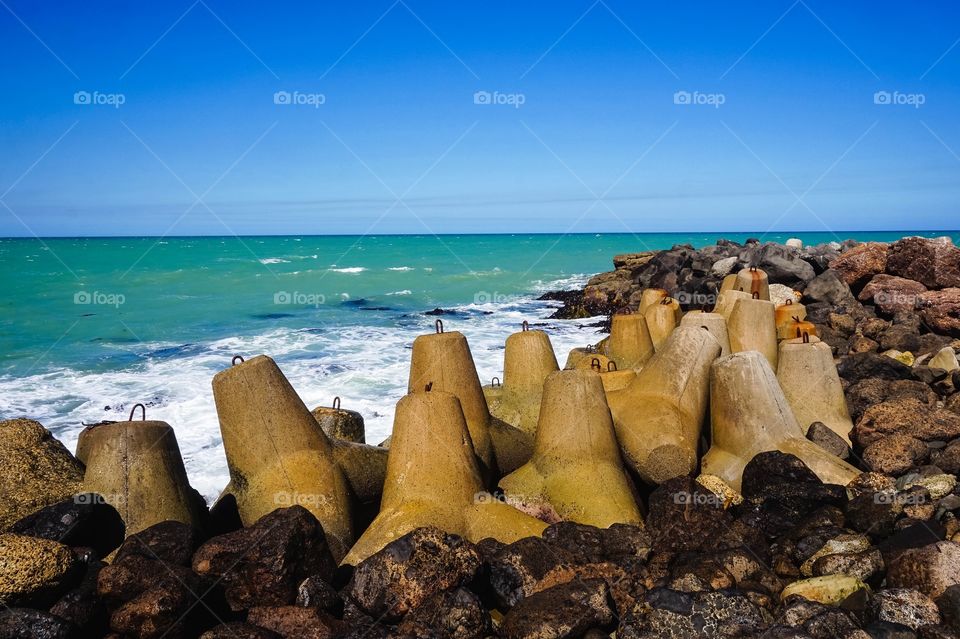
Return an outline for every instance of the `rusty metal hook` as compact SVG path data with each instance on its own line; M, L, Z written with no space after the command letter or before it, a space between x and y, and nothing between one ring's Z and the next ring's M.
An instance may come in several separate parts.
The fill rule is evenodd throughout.
M784 305L791 305L793 304L793 300L791 299L786 299L784 303Z
M758 300L760 299L760 295L759 291L753 291L752 294L752 299L756 299Z
M442 334L444 331L444 329L442 320L438 319L435 322L435 329L437 334Z
M491 386L495 388L497 388L501 387L501 382L499 378L499 377L494 376L491 381Z
M425 386L425 392L429 392L432 390L433 382L431 381L432 382L428 382Z
M673 300L673 298L668 296L666 297L665 297L661 300L660 304L664 305L668 305L672 304Z
M750 272L756 272L758 271L758 267L756 266L752 266L748 268Z
M339 410L341 405L341 400L339 396L335 396L332 403L332 407L337 410Z
M527 332L525 331L529 331L529 324L527 320L523 320L521 324L522 331Z
M237 361L238 359L241 364L245 361L242 355L234 355L231 361L231 366L235 366L238 362Z
M602 367L599 358L593 357L591 363L591 369L596 369L597 371L601 371Z
M608 372L614 372L618 370L618 368L616 362L611 360L608 364L607 368Z
M134 414L137 408L140 407L142 414L142 421L146 421L145 418L145 407L143 403L138 403L133 406L129 416L128 421L133 421Z
M810 343L810 337L808 332L804 331L802 334L802 339L804 344ZM799 333L799 328L798 331Z

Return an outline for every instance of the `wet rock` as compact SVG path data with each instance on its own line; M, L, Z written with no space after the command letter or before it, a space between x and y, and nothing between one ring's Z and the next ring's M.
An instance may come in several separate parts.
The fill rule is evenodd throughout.
M197 601L197 597L183 587L172 583L166 583L152 587L116 609L112 614L110 620L110 628L115 631L124 635L146 639L159 639L163 637L181 637L187 635L190 624L186 619L187 614Z
M689 594L659 588L650 592L647 597L648 613L640 610L623 618L617 631L617 639L653 639L663 637L687 638L708 637L738 637L759 636L771 621L770 616L750 601L744 593L733 591L723 591Z
M616 616L610 604L608 587L605 582L598 580L578 581L555 586L527 597L507 613L500 628L500 634L506 639L526 639L569 638L579 637L591 629L611 626Z
M846 284L852 287L859 287L866 283L874 275L882 273L886 270L888 244L876 242L867 242L849 249L841 254L830 263L830 268L834 270Z
M960 286L960 249L941 241L909 236L894 243L889 248L887 264L888 273L919 282L930 288L944 288Z
M907 435L923 441L950 440L960 436L960 416L944 409L932 407L914 398L902 397L872 406L866 410L856 424L852 436L859 445L865 447L888 435L895 434Z
M553 546L542 538L527 537L505 546L497 552L489 562L489 581L500 606L507 608L514 606L526 597L559 584L570 581L574 576L573 566L576 557L561 548Z
M848 285L840 277L836 271L829 269L811 280L804 289L804 302L825 303L833 307L842 306L849 310L859 306Z
M859 353L844 358L838 365L838 371L841 378L849 384L855 384L864 380L877 378L888 380L911 380L912 374L910 367L878 353Z
M7 533L0 535L0 604L7 606L22 604L30 605L48 600L69 587L76 574L76 562L73 554L69 548L55 541Z
M128 537L117 552L113 563L119 563L130 556L138 556L181 566L189 566L195 548L198 542L198 536L196 531L188 525L177 521L163 521Z
M912 311L915 307L920 294L927 291L927 287L920 283L908 279L884 274L880 274L873 277L870 281L861 291L857 298L862 302L872 302L883 312L889 315L905 311Z
M742 479L744 504L737 509L743 513L742 517L754 527L770 536L776 536L797 525L804 517L824 506L843 506L847 499L843 487L825 484L797 457L777 451L757 454L745 467Z
M315 575L328 581L332 578L335 565L322 528L314 515L300 505L276 510L266 515L247 528L213 538L201 546L193 556L192 567L197 574L219 581L223 586L227 601L232 609L237 611L257 606L278 606L293 603L296 598L298 586L306 577Z
M125 527L123 521L118 512L97 495L86 493L69 498L43 508L14 523L9 532L56 541L72 547L91 547L98 557L105 557L124 541Z
M435 593L465 584L473 578L480 566L480 556L474 545L457 536L445 533L435 528L419 528L392 542L357 566L344 593L359 609L375 618L382 618L386 621L396 621Z
M219 625L201 635L200 639L282 639L282 636L274 632L249 623L241 622L234 622Z
M821 422L813 422L807 430L807 439L808 439L830 453L842 459L847 459L850 454L849 446L843 438Z
M898 624L916 630L923 626L940 624L941 619L937 606L930 598L915 590L903 588L895 588L878 591L871 599L869 605L870 614L877 620Z
M863 452L862 458L864 463L870 470L890 475L896 476L906 472L912 467L922 462L929 455L929 448L920 440L905 434L894 433L881 438L868 445Z
M296 605L313 608L325 611L337 616L341 615L343 608L343 601L338 592L325 580L318 576L311 576L303 581L297 588Z
M315 609L296 606L265 606L251 608L248 614L247 622L277 633L286 639L332 639L340 635L343 628L342 623L326 613Z
M960 336L960 288L950 288L939 291L932 291L922 294L919 301L920 315L926 325L930 327L935 332L956 337Z
M442 639L482 639L492 634L492 622L489 614L484 608L478 596L466 588L460 588L435 594L409 613L397 629L397 637L415 639L426 637Z
M106 629L108 617L106 608L97 591L97 581L100 570L106 565L99 561L94 561L84 566L84 574L78 585L64 595L49 608L50 613L68 621L85 634L89 636L101 636Z
M887 581L890 586L896 588L913 588L935 600L949 587L960 583L960 545L946 540L922 547L906 550L888 564Z
M68 622L44 611L25 608L0 608L0 636L4 639L71 639L76 636L74 627Z
M0 493L3 497L3 507L0 511L0 531L5 530L12 524L39 509L66 499L81 491L84 469L82 464L38 422L26 419L0 420L0 468L4 469L0 476Z

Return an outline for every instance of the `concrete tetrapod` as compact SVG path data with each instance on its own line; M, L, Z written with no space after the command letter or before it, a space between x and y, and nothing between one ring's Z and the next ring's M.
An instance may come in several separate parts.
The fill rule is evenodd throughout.
M663 346L638 374L635 380L622 390L609 393L608 397L616 432L625 460L645 481L658 484L672 478L694 472L697 464L697 447L708 403L710 365L722 350L720 344L710 332L701 327L677 327Z
M617 369L615 362L610 361L607 370L599 373L602 384L605 392L609 393L620 390L628 386L636 378L638 369L634 369L630 368L621 370Z
M535 433L539 413L544 381L549 374L560 369L548 336L545 332L537 330L529 330L525 321L522 330L509 336L505 343L504 366L504 381L497 398L491 402L488 395L489 412L495 417L531 435Z
M131 413L129 421L100 424L86 428L82 434L85 471L82 488L86 492L97 493L118 511L125 524L125 532L128 536L166 520L178 521L198 528L202 527L201 497L190 487L173 429L164 421L133 421L133 415L139 403Z
M643 315L649 307L659 304L665 298L669 297L669 293L665 289L657 288L650 288L642 290L640 300L637 311L640 315Z
M452 393L459 398L475 451L481 463L481 470L485 479L492 480L495 476L512 471L527 461L532 453L533 436L490 415L467 340L460 332L444 332L442 321L436 320L437 333L418 336L413 343L408 386L408 393L424 391L428 387L432 390Z
M646 309L644 315L651 340L655 350L659 350L678 324L680 312L678 302L668 297L663 299L657 304L653 305Z
M727 322L723 315L713 312L706 312L692 311L683 316L679 326L698 326L706 329L717 339L721 346L721 357L730 354L731 350L727 327Z
M811 322L802 319L792 318L777 326L777 339L780 341L801 338L805 334L812 337L817 336L816 325Z
M755 350L733 354L717 360L712 366L710 399L711 413L711 448L701 461L701 473L719 476L734 489L740 491L743 468L758 453L776 450L797 456L825 483L847 485L860 471L806 439L767 360Z
M508 544L526 536L539 536L546 527L545 523L491 497L485 491L480 470L460 402L454 394L432 390L408 394L399 401L396 408L392 442L387 465L387 474L380 512L343 560L343 564L355 565L381 549L390 542L419 527L434 526L476 542L490 536Z
M758 351L766 357L771 367L775 370L777 365L778 343L774 315L775 306L772 302L754 298L737 300L729 317L727 323L731 352Z
M741 270L737 275L736 288L762 300L770 301L770 297L768 276L766 272L756 267L749 267Z
M547 504L564 519L603 528L615 523L642 524L641 515L622 461L600 375L591 371L563 371L550 374L545 383L533 456L529 462L501 480L499 484L507 496L532 504Z
M850 433L853 428L841 382L830 346L816 337L808 336L780 342L777 376L781 388L803 432L815 421L820 421L844 439L850 445Z
M311 412L327 436L332 439L362 444L365 443L365 426L363 416L358 412L341 408L341 402L339 397L335 397L331 407L321 406L314 408Z
M730 273L724 277L719 288L718 295L731 290L737 290L737 283L738 275L735 273Z
M751 295L742 291L734 290L727 290L720 293L714 306L713 312L721 315L729 322L730 316L737 301L741 299L751 299Z
M591 345L586 347L576 347L570 350L563 368L563 370L570 370L575 369L582 360L587 357L592 357L597 355L598 351L596 347Z
M322 526L334 557L342 558L353 541L350 495L347 481L336 461L330 441L274 361L265 355L260 355L215 374L212 385L234 495L243 525L249 525L279 507L300 504L316 516Z
M611 319L611 328L609 337L602 342L602 346L599 350L613 361L620 370L641 368L654 354L654 347L645 317L638 313L627 312L614 314Z
M806 307L802 303L787 299L783 304L778 304L775 309L775 322L778 328L783 324L787 324L793 320L805 320L807 315Z

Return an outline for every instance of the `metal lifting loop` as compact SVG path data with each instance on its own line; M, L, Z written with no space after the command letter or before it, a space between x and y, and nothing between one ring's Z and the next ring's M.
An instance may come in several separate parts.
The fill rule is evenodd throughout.
M231 366L235 366L238 362L242 363L245 361L242 355L234 355L231 361Z
M594 357L591 361L591 368L601 372L602 368L599 358Z
M629 306L624 306L626 307L621 307L618 312L618 314L625 315L631 315L633 311L632 310Z
M592 344L588 344L586 347L586 352L588 353L592 353L596 352L596 346Z
M750 272L756 272L758 271L758 267L756 266L752 266L749 268Z
M804 344L810 343L809 334L808 332L804 331L802 334L802 339Z
M791 305L793 304L793 300L791 299L786 299L784 303L784 305Z
M608 364L607 368L608 372L614 372L618 370L616 362L611 360Z
M799 323L801 321L799 317L799 315L795 316L792 316L792 318L795 322Z
M752 294L752 299L756 299L758 300L760 299L760 295L759 291L753 291Z
M527 320L523 320L521 325L522 329L523 332L529 331L529 324Z
M442 320L438 319L435 321L435 325L436 333L441 335L444 331L443 324Z
M501 386L501 382L499 378L499 377L494 376L491 381L491 386L497 388Z
M432 382L428 382L425 386L425 392L429 392L432 390L433 382L431 381Z
M341 400L339 396L335 396L332 403L332 407L337 410L339 410L341 405Z
M660 303L663 305L667 305L672 304L673 300L673 298L672 298L668 296L668 297L663 298Z
M133 421L135 411L139 407L141 410L142 416L142 420L145 421L145 407L143 403L138 403L133 406L129 416L128 421Z

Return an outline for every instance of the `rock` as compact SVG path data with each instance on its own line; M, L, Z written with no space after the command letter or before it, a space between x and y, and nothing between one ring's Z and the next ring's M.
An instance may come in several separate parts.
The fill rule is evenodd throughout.
M895 433L874 441L865 448L862 455L863 463L873 471L895 476L902 474L925 459L929 453L928 447L920 440L910 436L899 433Z
M888 244L876 242L867 242L849 249L841 254L830 263L830 268L834 270L846 284L852 287L859 287L866 283L872 276L882 273L886 270Z
M847 498L842 487L823 483L798 457L777 451L757 454L745 467L742 481L744 504L738 508L742 518L754 527L770 536L777 536L795 526L811 513L825 506L843 506Z
M197 545L197 532L189 525L176 521L165 521L154 525L128 537L120 547L113 561L114 565L131 556L138 556L153 560L157 560L180 566L189 566L194 550Z
M858 325L858 330L862 332L864 336L873 340L879 340L882 333L891 326L891 322L880 318L873 317L869 317L862 320Z
M915 359L914 355L910 351L902 352L893 348L882 353L883 355L895 360L907 366L913 366Z
M884 314L893 315L899 312L912 312L920 298L920 294L924 293L928 290L923 284L904 278L883 274L874 276L859 293L858 298L861 302L875 304Z
M956 632L960 632L960 585L954 585L946 588L942 594L936 599L936 603L944 623L948 625Z
M644 560L649 556L651 549L651 537L644 527L625 524L614 524L607 528L599 528L570 521L565 521L550 525L543 531L542 540L572 556L576 562L581 564L614 561L625 558L636 558Z
M850 315L845 313L830 313L829 318L830 327L845 339L853 335L856 325L854 318Z
M609 602L609 591L606 583L600 580L579 580L555 586L526 598L507 613L500 628L500 635L506 639L522 639L571 638L581 636L590 629L606 627L613 623L615 616Z
M901 380L893 381L876 378L870 378L859 382L847 389L846 396L849 412L854 422L858 421L867 408L875 404L903 397L912 397L927 405L932 406L937 403L937 396L926 384L913 380Z
M811 280L804 290L804 302L815 303L819 302L826 303L834 307L843 306L849 310L859 305L850 288L839 276L836 271L829 269Z
M332 639L340 636L343 626L342 622L325 613L315 609L296 606L264 606L251 608L248 614L248 622L276 633L287 639Z
M639 268L648 262L656 253L653 251L645 251L645 252L618 254L613 257L613 262L615 269L628 268L628 269Z
M38 422L26 419L0 420L0 466L5 470L0 476L0 494L4 495L0 518L0 531L6 530L11 524L41 508L61 501L81 492L84 470L82 464Z
M927 365L933 368L938 368L950 372L960 369L960 365L953 347L949 346L945 346L932 357L928 360Z
M338 616L343 612L343 601L336 589L320 576L314 575L301 582L297 590L296 605L304 607L316 608Z
M108 616L104 603L100 598L97 591L97 583L99 572L106 565L99 561L93 561L85 566L85 570L81 580L75 588L68 592L49 608L49 612L64 620L68 621L85 634L92 636L101 636L107 627Z
M722 258L713 263L710 273L717 278L722 278L731 273L734 268L737 264L738 260L738 256L732 256L730 257Z
M883 571L884 565L882 555L877 549L870 549L859 552L844 552L820 556L812 565L812 575L819 576L842 574L855 577L865 582Z
M188 629L191 625L186 619L186 615L194 608L198 600L186 587L169 582L151 587L115 610L110 619L110 628L118 633L143 639L159 639L163 637L178 637L190 634Z
M816 275L813 267L799 256L798 252L789 248L773 243L768 243L756 248L746 251L744 260L750 266L755 266L766 272L770 283L784 284L793 288L802 288L804 284L814 279Z
M628 270L619 269L611 272L602 273L591 278L584 288L583 303L592 315L608 313L621 307L627 305L632 287L632 279Z
M200 639L283 639L282 636L274 632L249 623L241 622L233 622L219 625L201 635Z
M943 449L932 451L930 459L931 463L948 473L956 474L960 473L960 440L954 440Z
M946 540L918 548L908 549L901 553L888 565L887 578L888 585L895 588L913 588L935 600L949 587L960 583L960 545Z
M841 378L852 385L864 380L877 378L885 380L909 380L913 376L910 367L877 353L861 353L846 357L838 365L838 371Z
M849 554L862 552L870 549L870 540L866 536L858 534L841 534L826 541L818 550L808 557L800 567L801 574L808 577L813 575L813 566L816 561L822 558L842 553Z
M847 459L850 454L849 447L844 439L827 426L821 422L813 422L807 430L807 438L825 450L842 459Z
M852 354L868 352L876 352L879 348L879 343L871 339L859 334L855 334L851 339L849 345L848 354Z
M71 639L76 636L74 627L68 622L44 611L22 608L0 608L0 636L4 639Z
M797 595L809 600L830 605L836 605L857 591L868 588L862 581L852 576L838 574L805 579L794 582L785 587L781 594L781 599L786 600L792 596Z
M908 435L922 441L950 440L960 436L960 416L944 409L932 407L913 397L901 397L869 407L857 422L851 436L858 445L865 447L887 435L894 434Z
M770 300L776 305L781 305L788 301L792 303L797 303L802 295L790 287L780 284L769 284L769 288Z
M75 496L45 507L18 521L11 526L10 532L57 541L67 546L92 548L98 557L105 557L124 541L125 527L122 519L117 511L95 494L87 493Z
M956 337L960 336L960 288L950 288L939 291L932 291L921 294L919 304L921 318L927 326L935 332Z
M930 288L944 288L960 286L960 250L952 245L934 240L916 237L908 237L893 243L889 249L886 272L919 282Z
M250 527L213 538L201 546L193 556L192 567L197 574L214 579L222 583L228 604L235 612L257 606L281 606L295 601L300 583L309 576L315 575L329 582L336 567L322 528L314 515L300 505L276 510L261 518Z
M733 523L731 515L724 510L724 500L689 477L680 477L666 481L653 491L649 499L649 511L645 521L651 536L654 550L662 552L679 552L736 547L740 545L730 534Z
M457 536L447 534L435 528L419 528L394 541L356 566L344 593L363 612L375 618L387 621L398 621L408 612L419 605L435 593L468 583L480 568L480 556L475 546Z
M647 611L639 609L623 618L617 631L617 639L653 639L663 637L687 638L708 637L748 637L760 636L772 619L743 593L735 591L722 591L688 594L657 587L649 593L646 600Z
M941 619L937 606L931 599L916 590L900 588L895 588L878 591L871 599L869 605L870 614L877 620L898 624L916 630L923 626L940 624Z
M957 484L957 479L954 475L950 474L939 473L910 479L902 484L901 490L905 490L917 487L921 487L927 490L929 494L929 498L933 500L939 500L952 492Z
M484 608L478 596L469 590L463 587L435 594L409 613L397 628L397 635L402 638L445 637L460 639L483 639L492 634L492 622L489 614Z
M30 604L49 599L69 586L72 578L76 576L74 555L68 547L54 541L8 533L0 534L0 604L7 606L22 604Z
M540 538L528 537L519 540L500 549L489 561L489 581L500 606L507 608L512 607L528 596L559 584L569 582L574 576L573 565L576 561L574 556Z

